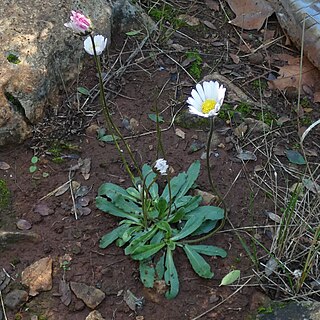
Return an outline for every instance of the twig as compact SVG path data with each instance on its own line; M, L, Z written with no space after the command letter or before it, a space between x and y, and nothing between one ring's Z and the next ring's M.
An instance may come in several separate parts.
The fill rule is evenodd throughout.
M2 295L2 291L0 289L0 297L2 309L4 317L5 320L9 320L8 319L6 315L5 308Z

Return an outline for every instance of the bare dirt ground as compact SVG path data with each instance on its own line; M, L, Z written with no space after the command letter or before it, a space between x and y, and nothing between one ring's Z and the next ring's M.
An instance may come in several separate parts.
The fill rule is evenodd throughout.
M278 293L260 279L252 277L250 281L233 295L240 285L218 287L221 280L231 269L241 269L241 285L253 274L254 265L233 230L255 226L253 235L266 246L271 245L267 226L270 222L262 212L273 210L274 205L267 193L252 182L259 173L258 166L264 164L269 158L260 151L267 149L264 131L239 128L246 118L265 121L272 129L272 145L293 148L299 137L297 118L305 126L319 118L319 105L308 96L304 97L305 113L296 115L296 90L284 92L268 90L267 78L277 71L272 59L276 53L300 54L294 47L286 45L281 29L273 15L261 31L244 32L229 25L226 13L232 14L226 3L221 1L216 12L200 0L190 7L186 1L169 1L167 16L160 22L161 29L148 36L143 32L131 36L115 32L108 54L104 56L104 72L113 74L106 86L109 104L115 121L132 148L140 165L156 161L156 145L155 124L148 115L155 112L156 104L164 120L161 124L167 159L175 174L187 169L194 160L201 159L201 173L197 183L199 189L211 192L202 155L204 148L195 151L194 146L207 142L207 123L189 126L183 116L186 109L186 100L196 81L216 72L225 77L244 92L253 104L233 100L228 85L223 114L217 119L211 159L213 177L228 206L231 225L227 222L224 229L205 242L225 249L229 253L225 259L217 257L207 259L216 275L210 280L201 279L194 273L184 254L178 255L176 263L180 279L180 294L173 300L167 300L154 290L144 288L139 279L138 264L123 254L123 249L113 245L105 250L99 249L99 238L117 225L118 220L98 210L94 205L98 187L104 182L112 182L127 187L130 183L114 145L97 140L97 129L105 127L98 98L92 99L97 91L91 90L91 97L76 92L78 87L93 88L98 84L93 61L88 56L78 81L61 90L60 106L49 106L44 122L34 127L34 137L22 145L3 148L0 154L2 160L11 166L8 170L0 170L0 176L8 185L11 195L12 208L1 212L0 227L16 231L16 222L21 218L32 224L31 231L40 235L41 242L18 242L1 251L0 266L15 279L1 294L23 287L20 283L21 273L27 266L44 257L51 256L53 260L53 288L32 298L18 310L6 310L8 319L31 319L31 315L38 315L40 319L85 319L90 311L74 294L69 306L62 304L59 292L59 282L64 276L67 281L81 282L102 289L107 296L97 308L105 319L197 319L203 314L202 319L245 319L257 310L267 294L272 298L282 296L282 292ZM72 179L88 189L88 209L77 221L72 213L73 200L69 190L60 196L48 195L70 179L70 167L78 163L78 159L91 159L90 177L86 181L78 169ZM134 313L123 300L122 292L128 289L138 297L144 297L143 307ZM313 163L319 163L319 129L310 133L306 147L315 152L308 158ZM182 13L199 18L200 23L194 26L183 23L178 27L176 17ZM256 154L257 160L243 161L238 158L240 148ZM50 215L40 215L34 208L40 203L50 209ZM37 172L29 173L30 161L34 155L38 156ZM281 170L280 184L287 185L293 179ZM266 35L271 33L275 41L267 46ZM281 128L276 122L280 119L287 119ZM278 158L287 165L288 161L284 154ZM60 263L71 258L67 268ZM258 248L257 256L264 257L262 249ZM244 238L250 246L250 238L243 232ZM154 6L162 11L165 5ZM136 49L134 59L128 59ZM245 45L249 46L251 51L246 51Z

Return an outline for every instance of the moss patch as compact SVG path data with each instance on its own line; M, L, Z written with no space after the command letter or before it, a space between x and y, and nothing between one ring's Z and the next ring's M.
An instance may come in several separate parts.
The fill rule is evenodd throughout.
M1 179L0 180L0 211L3 211L8 209L10 204L10 191L5 180Z

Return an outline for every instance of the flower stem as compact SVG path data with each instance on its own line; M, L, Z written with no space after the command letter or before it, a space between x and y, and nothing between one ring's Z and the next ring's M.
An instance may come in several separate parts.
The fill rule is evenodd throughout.
M140 177L142 177L142 174L129 146L123 137L121 133L117 127L114 123L109 111L105 96L101 65L100 59L97 54L93 36L91 32L90 37L92 44L94 53L94 57L98 73L100 92L100 97L103 109L104 116L108 127L111 133L113 140L120 155L122 161L133 183L134 181L134 175L130 169L128 164L118 143L114 133L118 136L125 146L126 149Z
M219 231L224 227L226 219L227 219L227 207L225 202L218 192L217 189L214 184L212 179L210 167L210 150L211 144L214 128L214 117L210 117L210 130L208 138L206 154L207 172L210 185L212 192L218 197L219 201L223 208L224 212L224 216L222 220L220 222L219 226L206 235L196 239L188 240L183 241L183 243L194 243L199 242L205 240L209 238Z

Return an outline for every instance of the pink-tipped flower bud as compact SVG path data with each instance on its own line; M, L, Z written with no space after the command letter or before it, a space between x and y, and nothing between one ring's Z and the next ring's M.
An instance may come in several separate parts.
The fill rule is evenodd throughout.
M65 26L73 30L75 33L80 34L86 34L90 33L92 29L92 25L91 20L80 12L72 11L72 15L70 17L70 22L64 24L64 26Z

